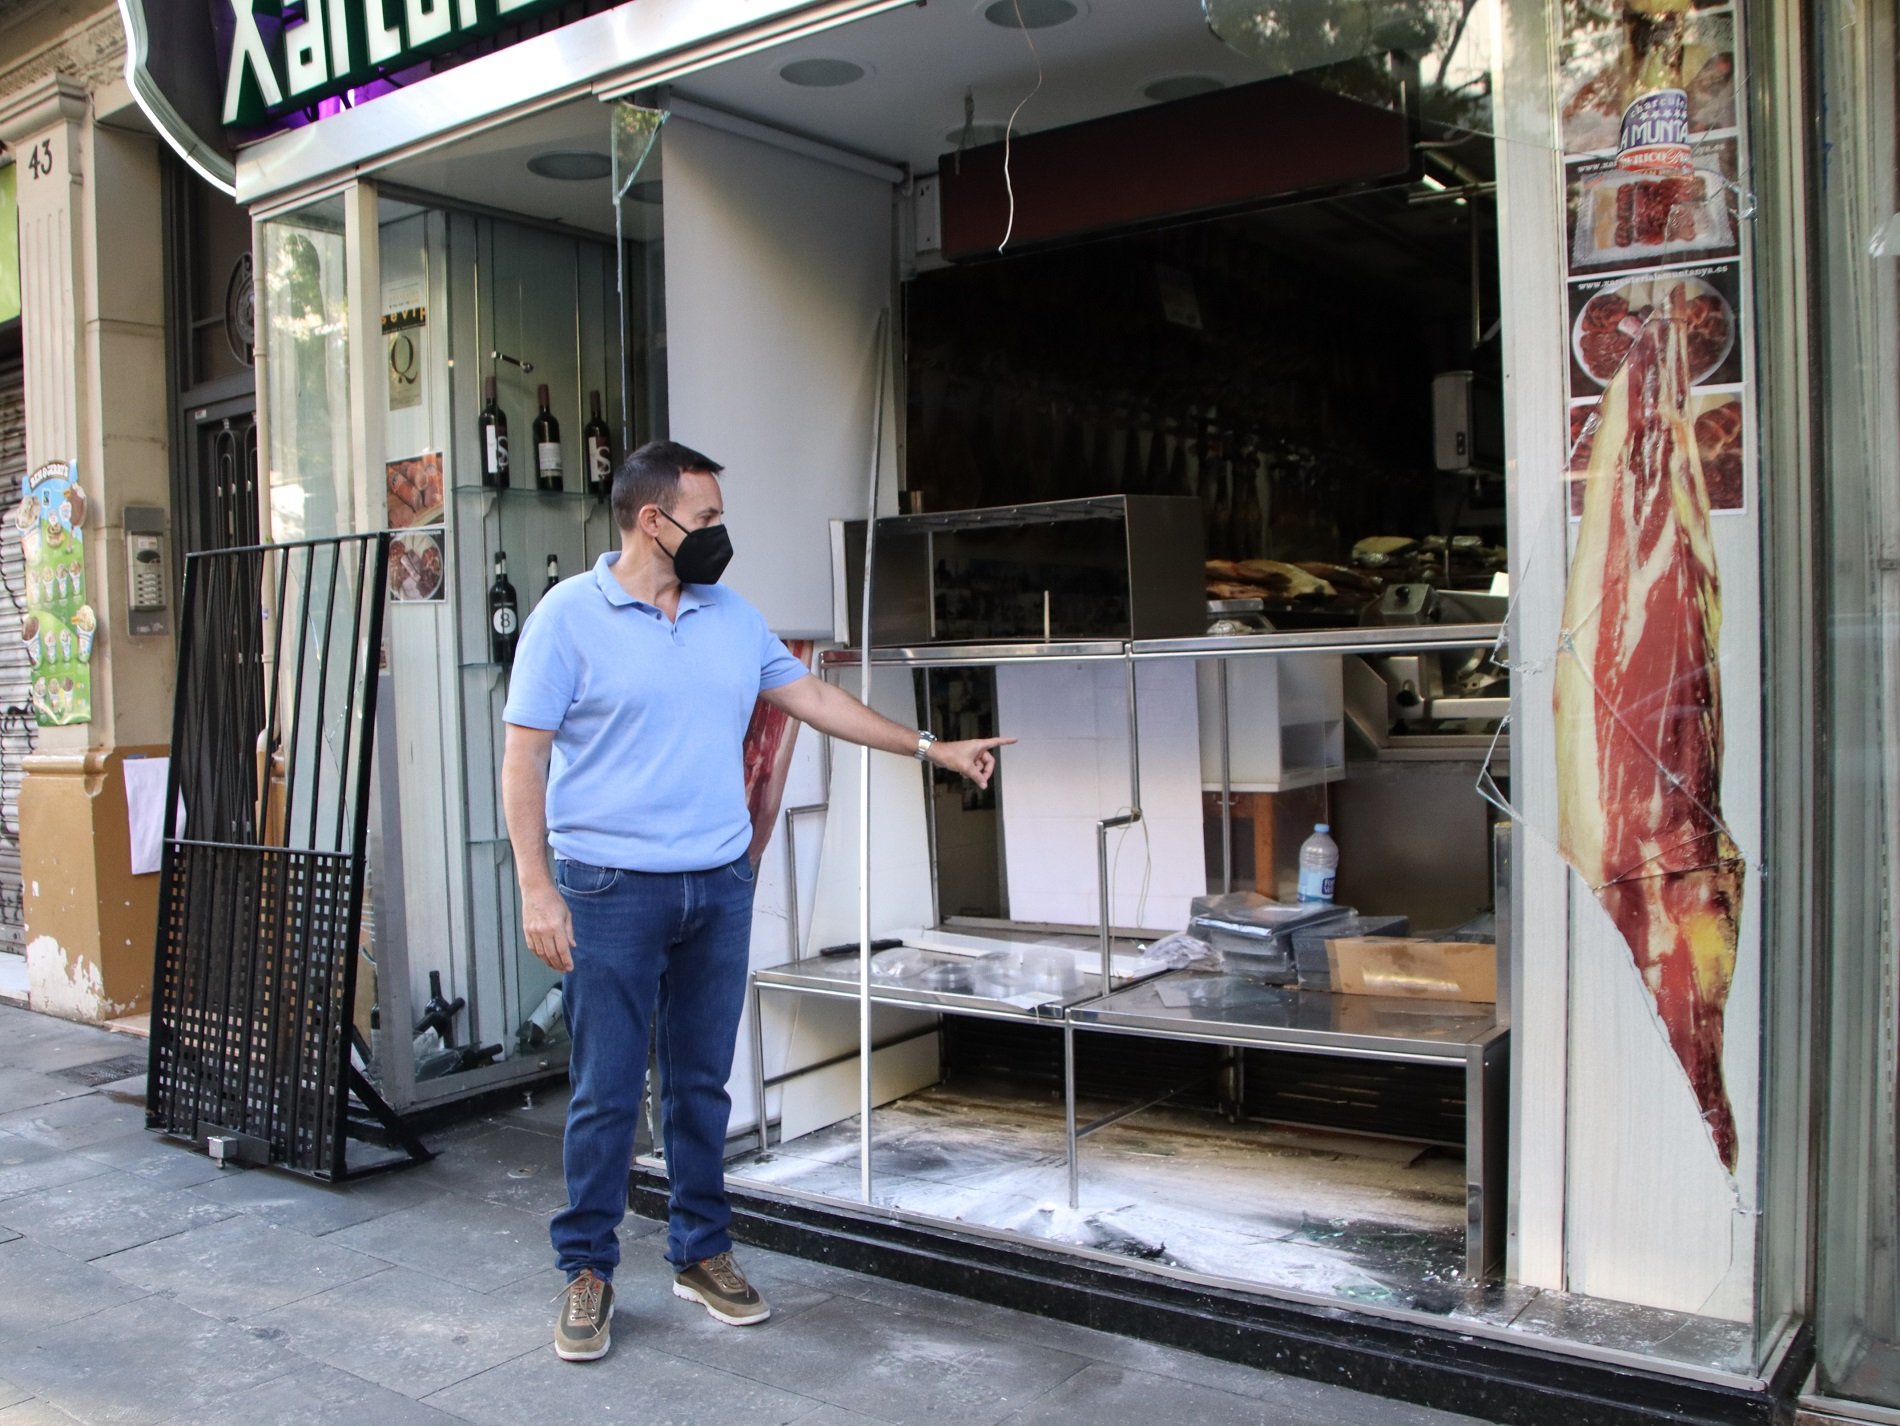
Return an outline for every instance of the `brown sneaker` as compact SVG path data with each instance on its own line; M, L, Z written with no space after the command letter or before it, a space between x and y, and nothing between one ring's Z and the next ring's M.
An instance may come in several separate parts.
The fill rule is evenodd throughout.
M680 1298L701 1303L713 1318L730 1325L750 1325L765 1321L772 1313L761 1293L751 1286L728 1251L702 1261L675 1276L674 1293Z
M564 1361L591 1361L604 1356L609 1349L613 1301L612 1283L585 1268L564 1289L562 1309L555 1328L554 1347L557 1356Z

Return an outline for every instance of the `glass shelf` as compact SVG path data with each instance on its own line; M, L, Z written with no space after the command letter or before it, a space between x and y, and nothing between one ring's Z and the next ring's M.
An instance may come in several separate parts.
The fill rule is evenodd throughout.
M874 666L953 667L1022 663L1118 660L1204 659L1283 654L1339 654L1398 653L1485 648L1496 644L1504 633L1503 625L1478 623L1304 631L1279 631L1249 635L1198 636L1151 640L1091 640L873 647ZM824 650L820 666L826 670L859 666L862 652L853 646Z
M542 501L585 502L607 508L608 495L563 489L559 491L543 491L537 488L524 486L493 487L481 485L461 485L452 488L458 498L481 496L493 497L498 496L517 500L530 499Z

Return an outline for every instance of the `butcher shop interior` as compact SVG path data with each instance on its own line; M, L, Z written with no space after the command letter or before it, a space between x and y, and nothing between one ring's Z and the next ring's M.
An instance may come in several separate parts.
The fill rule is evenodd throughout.
M1335 183L1212 217L1173 215L919 270L903 287L903 514L880 522L872 604L875 645L912 649L916 720L946 736L1017 736L988 791L937 772L927 801L936 919L922 934L881 922L871 975L893 1003L942 1004L948 1011L887 1033L917 1039L905 1093L875 1111L876 1203L1194 1274L1402 1309L1506 1319L1523 1305L1501 1282L1505 1036L1497 1014L1497 942L1509 685L1496 645L1508 598L1495 207L1489 139L1466 135L1378 187ZM1133 800L1112 772L1078 768L1070 738L1127 740L1125 684L1136 696L1143 824L1109 833L1113 955L1129 1033L1073 1034L1068 1054L1047 1008L1100 994L1070 963L1094 960L1099 919L1089 822ZM734 1175L791 1191L857 1197L860 1123L854 1114L734 1165ZM760 974L765 1033L856 973L856 942ZM1301 846L1322 823L1338 846L1337 888L1320 914L1298 902ZM1062 660L1132 633L1182 654L1135 666ZM1322 652L1252 660L1248 641L1296 631ZM1336 994L1329 973L1375 989L1411 979L1422 998ZM848 528L843 595L863 569L861 521ZM1350 938L1378 964L1328 967L1328 948ZM784 1125L811 1079L787 1056ZM1168 1034L1174 1016L1198 1030L1231 1019L1230 1037ZM1039 715L1096 698L1100 716ZM1240 651L1225 661L1193 657L1196 644ZM829 672L856 691L849 651ZM1476 1182L1494 1206L1470 1213Z

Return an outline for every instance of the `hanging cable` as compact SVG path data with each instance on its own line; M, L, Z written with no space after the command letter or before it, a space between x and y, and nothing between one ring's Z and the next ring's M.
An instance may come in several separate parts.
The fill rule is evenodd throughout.
M1008 203L1008 214L1005 233L996 250L1001 255L1013 234L1015 206L1011 165L1013 132L1019 112L1039 93L1044 81L1044 69L1030 31L1023 18L1020 0L1011 0L1019 29L1036 64L1037 76L1035 85L1013 109L1005 126L1003 172Z

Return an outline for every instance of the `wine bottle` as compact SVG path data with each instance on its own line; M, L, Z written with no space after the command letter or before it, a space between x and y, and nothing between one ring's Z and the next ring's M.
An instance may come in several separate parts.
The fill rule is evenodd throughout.
M489 613L492 660L497 664L511 666L519 630L518 605L516 591L507 577L505 552L498 551L495 558L494 579L489 591Z
M483 377L484 403L479 414L479 426L481 445L482 485L492 488L506 488L509 484L508 424L505 414L498 405L496 379L493 374Z
M454 1046L453 1025L455 1017L466 1007L466 1000L459 996L451 1003L442 994L440 971L430 971L429 975L430 997L415 1028L415 1033L421 1035L433 1029L444 1046Z
M551 553L547 556L546 567L546 581L543 591L543 597L559 583L559 573L557 556Z
M549 387L542 383L538 389L539 411L534 419L532 431L535 444L537 488L544 492L559 493L563 488L559 423L550 410Z
M613 474L613 457L610 431L602 416L600 391L591 391L590 396L590 418L582 430L587 466L587 480L589 493L596 496L606 496L610 491Z

